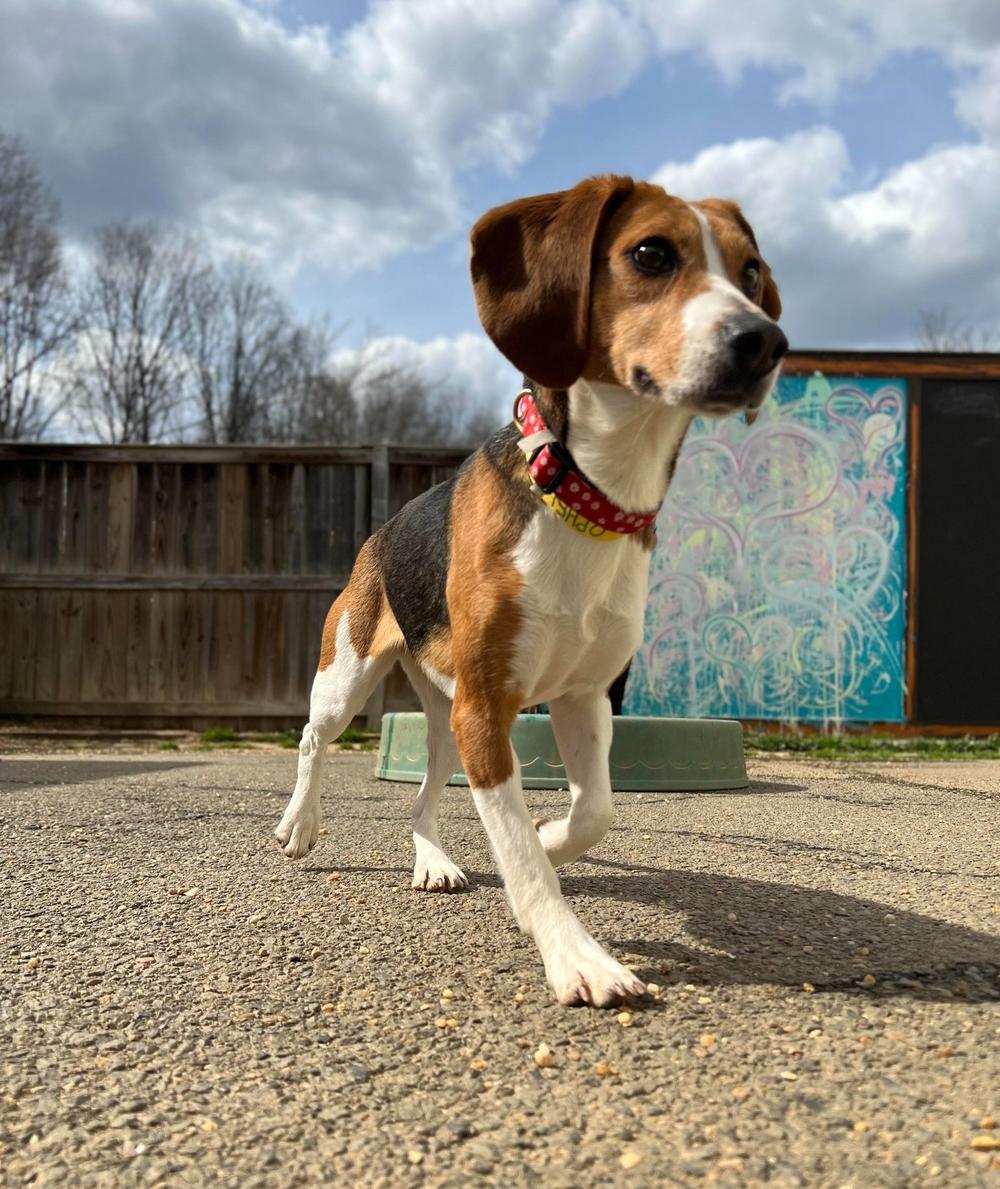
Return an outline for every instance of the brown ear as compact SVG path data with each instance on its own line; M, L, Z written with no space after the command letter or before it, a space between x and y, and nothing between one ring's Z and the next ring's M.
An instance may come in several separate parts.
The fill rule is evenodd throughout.
M760 304L762 309L773 319L777 321L781 316L782 306L777 285L768 266L764 265L764 284Z
M530 379L548 388L567 388L582 374L588 356L590 288L594 246L613 202L633 190L632 178L605 175L585 180L570 190L518 200L489 211L473 226L471 269L478 314L487 334L510 362Z

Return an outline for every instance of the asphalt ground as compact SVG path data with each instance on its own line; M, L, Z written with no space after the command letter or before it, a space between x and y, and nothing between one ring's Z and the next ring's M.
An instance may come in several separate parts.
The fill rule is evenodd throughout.
M325 835L307 860L286 862L271 837L293 782L296 754L276 750L124 754L22 755L0 758L0 1182L12 1185L589 1185L966 1186L996 1184L1000 1163L1000 1000L1000 894L997 859L1000 763L871 766L756 760L748 792L617 795L616 826L591 857L563 870L563 890L591 931L657 989L630 1013L561 1008L551 1000L533 945L513 925L467 791L448 794L443 840L473 880L468 894L431 895L410 890L408 810L414 787L374 781L371 753L332 756L324 778ZM528 794L540 817L560 810L560 793Z

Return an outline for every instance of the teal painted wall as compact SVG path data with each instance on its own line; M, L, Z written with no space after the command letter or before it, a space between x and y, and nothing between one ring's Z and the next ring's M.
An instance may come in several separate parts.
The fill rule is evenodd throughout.
M760 718L793 722L902 721L904 716L906 451L906 383L902 379L825 377L818 375L783 378L752 429L736 418L695 421L686 439L667 501L657 521L658 544L653 557L643 646L632 667L626 697L626 714Z

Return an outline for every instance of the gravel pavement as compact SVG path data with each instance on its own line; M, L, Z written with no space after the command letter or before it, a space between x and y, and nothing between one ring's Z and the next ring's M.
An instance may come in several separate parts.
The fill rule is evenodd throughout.
M997 857L1000 764L846 765L775 759L751 763L752 788L736 793L616 794L616 826L590 858L564 869L563 888L586 925L657 989L630 1014L558 1007L550 998L534 948L513 926L467 791L451 790L445 802L444 843L474 881L469 894L432 896L409 889L409 803L415 788L373 780L371 754L333 755L324 775L325 835L307 860L283 861L271 836L294 779L295 752L264 750L22 755L0 758L0 1184L85 1185L640 1186L980 1186L999 1182L1000 1123L1000 896ZM533 809L551 814L565 799L558 793L529 793Z

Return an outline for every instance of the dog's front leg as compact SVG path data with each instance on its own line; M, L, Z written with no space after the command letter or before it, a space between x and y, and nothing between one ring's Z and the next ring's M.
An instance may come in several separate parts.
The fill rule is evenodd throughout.
M570 786L572 801L566 818L539 823L538 832L550 861L556 866L572 861L600 842L610 826L612 814L609 756L612 733L612 716L610 702L602 688L586 695L561 697L552 701L549 706L554 733Z
M558 880L527 810L521 786L520 768L508 737L514 714L501 720L491 717L491 708L465 703L458 691L453 722L463 764L468 775L476 807L485 828L516 920L522 929L534 938L545 966L547 978L559 1002L566 1004L586 1003L608 1007L644 993L644 987L634 974L611 956L591 937L562 897Z

